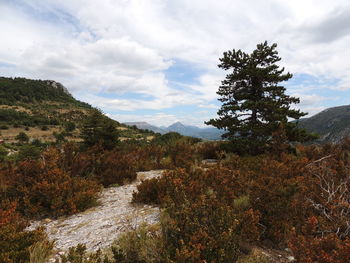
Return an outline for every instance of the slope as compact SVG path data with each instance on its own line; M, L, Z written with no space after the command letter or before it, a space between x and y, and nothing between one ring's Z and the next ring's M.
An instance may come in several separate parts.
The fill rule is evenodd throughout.
M31 140L38 139L42 141L56 141L57 135L66 132L66 140L80 141L80 130L81 124L86 117L94 108L88 104L75 99L62 84L52 80L34 80L23 78L10 78L0 77L0 137L7 142L16 142L15 136L20 132L24 132L29 136ZM145 138L153 135L150 131L146 133L143 131L130 129L116 121L114 121L120 132L122 138Z
M345 137L350 136L350 105L344 105L346 106L341 106L329 108L309 118L299 120L299 125L304 128L311 132L314 132L320 135L319 142L324 142L337 143L341 141Z

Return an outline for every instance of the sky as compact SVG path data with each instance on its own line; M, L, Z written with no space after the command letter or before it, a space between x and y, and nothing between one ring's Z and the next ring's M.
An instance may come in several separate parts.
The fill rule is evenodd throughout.
M295 106L311 116L329 107L350 104L350 0L344 0L188 0L0 0L0 76L55 80L63 84L75 98L99 108L109 116L121 122L145 121L158 126L171 124L177 121L190 125L205 126L204 121L217 117L217 110L221 107L216 91L228 72L218 68L219 59L226 50L238 49L250 53L261 43L267 40L269 44L278 43L277 49L282 59L279 64L292 74L294 78L282 84L287 88L287 94L301 98L301 103Z

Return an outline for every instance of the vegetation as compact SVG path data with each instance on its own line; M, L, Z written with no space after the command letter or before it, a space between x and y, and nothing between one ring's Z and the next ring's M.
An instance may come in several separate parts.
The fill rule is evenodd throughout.
M7 105L18 105L18 103L39 103L45 101L67 102L74 103L81 106L87 107L88 105L85 103L76 101L67 91L61 84L53 81L37 80L32 80L24 78L10 78L0 77L0 104Z
M239 257L242 243L259 244L269 242L276 247L290 246L298 262L343 262L348 260L349 244L349 218L348 214L349 186L349 141L344 141L342 145L308 146L297 146L297 154L283 153L279 156L267 155L241 157L236 155L229 155L217 166L208 170L177 170L165 173L162 178L147 180L138 186L138 193L134 193L134 201L152 204L159 204L165 208L164 215L166 219L161 225L167 255L175 262L199 262L204 259L210 262L224 262ZM248 257L246 262L255 262L252 257Z
M115 123L110 119L102 114L102 112L98 110L93 110L89 116L86 119L83 125L81 133L81 137L82 137L86 146L91 146L95 145L99 143L106 149L113 149L116 144L117 144L118 140L118 132Z
M88 123L93 124L93 115L98 118L103 127L109 129L103 137L108 137L108 132L111 132L110 137L117 138L117 137L130 138L140 140L151 140L155 135L153 132L145 130L126 128L128 127L110 119L86 103L74 99L62 85L54 81L46 80L33 80L22 78L8 78L0 77L0 129L5 130L0 138L12 143L16 142L15 136L20 132L26 132L31 139L39 139L43 141L49 141L57 143L62 143L65 141L77 141L82 140L81 134L87 133ZM96 143L85 141L91 145ZM102 134L103 129L97 129ZM114 128L117 128L117 133Z
M216 120L210 120L228 129L229 142L204 142L172 132L161 136L133 128L129 140L122 141L119 137L131 130L109 119L99 111L73 101L74 105L88 111L81 111L82 124L75 125L74 118L65 118L62 114L43 116L43 111L32 106L30 113L20 108L7 108L7 117L20 112L16 125L19 143L0 145L0 262L45 262L50 255L54 244L48 240L43 230L25 231L29 219L54 218L79 212L96 205L100 188L112 185L122 185L135 179L138 171L157 169L165 169L162 177L142 181L133 195L133 202L160 206L162 210L159 224L149 226L143 225L126 233L116 240L108 253L101 251L89 253L83 245L71 248L66 255L61 255L62 262L88 263L211 262L267 263L272 262L269 257L257 252L252 247L272 249L290 248L298 263L337 263L350 261L350 212L349 208L350 192L350 139L336 145L295 145L292 150L288 141L298 140L306 134L287 122L288 117L300 117L302 113L290 110L289 104L298 100L284 95L284 88L276 84L291 77L274 64L279 60L274 45L269 46L265 43L250 55L237 51L225 53L221 67L230 69L229 63L244 62L247 67L236 68L219 90L226 97L225 89L247 85L247 75L255 73L274 83L254 84L251 88L266 95L261 106L249 92L233 93L238 96L236 102L223 99L224 107L234 106L233 118L223 124ZM20 116L41 116L46 120L63 122L61 131L48 123L36 123L40 128L47 126L57 141L51 143L28 139L28 134L18 130L23 128ZM43 95L32 93L28 99L18 93L14 104L28 105L34 101L53 100L50 94L43 91ZM246 108L256 122L239 123L239 113ZM51 82L27 82L23 79L2 80L16 87L17 83L32 83L53 86ZM55 84L61 94L55 102L65 103L70 95L59 85ZM66 142L66 137L81 132L82 142ZM259 58L267 60L264 66L254 62ZM217 163L202 163L203 159L216 159ZM274 91L282 101L276 102L273 98ZM46 104L51 115L56 108ZM248 144L241 144L249 138L253 140ZM239 99L245 97L247 102L240 103ZM1 94L9 94L7 87ZM282 109L273 108L279 103ZM237 131L242 136L236 138ZM261 111L265 107L270 110Z
M302 131L293 123L288 122L288 118L298 119L307 114L297 110L291 109L289 105L299 103L299 99L285 94L285 88L279 85L280 82L286 81L293 76L289 73L283 74L284 68L281 69L276 63L281 60L276 50L277 44L269 45L265 42L261 44L258 44L256 49L250 54L234 49L232 51L224 52L224 56L220 59L221 63L217 66L226 70L233 70L226 77L219 89L217 93L220 97L219 100L223 103L218 113L219 119L212 119L206 123L226 131L223 136L233 142L233 147L239 151L254 154L261 153L266 150L266 145L269 143L272 133L276 131L281 124L285 130L287 139L291 141L305 141L312 138Z
M19 142L24 143L29 141L29 138L27 134L23 132L21 132L15 137Z
M9 263L17 263L28 262L30 257L30 253L29 251L30 247L38 242L44 241L46 237L42 229L40 229L33 231L23 231L27 225L27 221L21 217L19 213L16 210L16 203L10 203L5 206L4 203L0 209L0 262Z

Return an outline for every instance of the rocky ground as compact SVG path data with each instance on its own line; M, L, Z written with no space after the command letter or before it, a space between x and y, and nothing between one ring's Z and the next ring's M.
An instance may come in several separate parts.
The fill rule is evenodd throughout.
M100 205L80 213L67 217L63 217L56 220L44 219L44 220L32 222L28 229L34 229L40 226L44 226L50 240L55 240L55 248L60 252L67 251L69 247L75 246L80 243L86 246L88 251L94 251L100 248L102 249L108 247L122 233L128 230L135 228L144 222L152 224L158 222L159 212L159 208L146 205L135 205L131 203L132 198L132 194L142 179L151 178L161 176L162 172L160 169L155 171L139 172L136 181L130 184L118 187L105 188L102 192L99 201Z
M58 218L57 220L46 219L32 222L28 230L34 229L40 226L44 226L50 240L55 240L55 255L49 261L54 262L59 255L67 251L69 247L75 246L79 244L84 244L88 251L95 251L101 249L108 248L112 243L122 233L136 228L143 223L153 224L158 222L159 218L159 208L152 206L131 204L132 194L136 189L141 180L161 176L163 170L155 170L146 172L139 172L136 181L130 184L118 187L113 187L105 188L102 192L99 199L99 205L80 213L67 217ZM279 250L275 250L259 247L250 247L251 253L256 253L266 255L273 263L282 263L293 262L294 258L291 255L290 251Z

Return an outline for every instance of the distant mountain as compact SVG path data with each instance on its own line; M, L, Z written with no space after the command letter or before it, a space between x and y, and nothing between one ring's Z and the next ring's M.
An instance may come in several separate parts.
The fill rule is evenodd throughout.
M155 132L163 134L169 132L177 132L185 136L190 136L199 138L207 140L221 140L221 136L224 132L213 127L203 128L196 127L198 126L185 125L180 122L177 122L167 127L163 126L159 127L149 124L146 122L127 122L123 124L125 124L129 126L131 126L135 125L137 128L142 129L147 129L152 131Z
M140 129L153 131L153 132L157 133L164 134L168 132L166 129L163 129L159 127L152 125L146 122L125 122L124 124L128 126L135 126Z
M311 132L314 132L320 135L319 142L323 142L338 143L341 139L345 137L350 136L350 105L329 108L309 118L306 118L299 120L299 126Z

